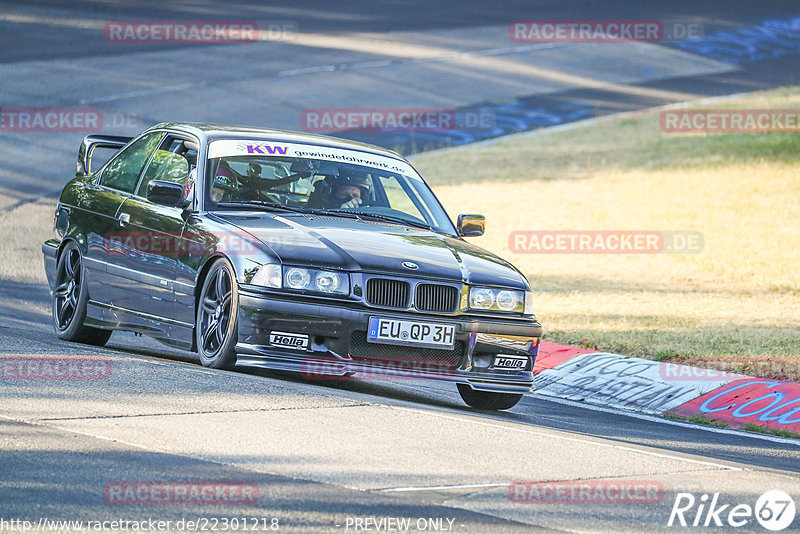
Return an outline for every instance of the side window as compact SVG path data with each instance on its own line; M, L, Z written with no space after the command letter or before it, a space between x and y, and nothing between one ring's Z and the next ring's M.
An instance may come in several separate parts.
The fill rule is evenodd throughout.
M122 191L132 193L138 182L141 171L164 134L160 132L155 132L139 139L113 158L103 172L101 179L101 185Z
M148 183L152 180L161 180L182 184L187 194L193 185L189 183L191 170L195 167L197 157L196 146L193 142L169 136L165 139L152 157L136 192L137 196L146 196Z

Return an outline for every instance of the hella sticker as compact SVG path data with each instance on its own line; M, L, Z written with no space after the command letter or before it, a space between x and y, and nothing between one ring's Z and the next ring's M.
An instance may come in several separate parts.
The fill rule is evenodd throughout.
M271 345L281 347L299 350L307 350L309 345L309 335L272 331L269 340Z

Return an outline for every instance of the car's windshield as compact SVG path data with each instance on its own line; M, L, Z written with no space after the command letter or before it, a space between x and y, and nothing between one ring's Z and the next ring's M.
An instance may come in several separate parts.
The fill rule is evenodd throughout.
M364 218L431 228L438 231L454 234L453 227L446 214L426 184L407 163L389 158L352 151L304 145L225 140L212 142L210 147L206 184L206 205L209 209L238 207L272 206L347 216L354 214Z

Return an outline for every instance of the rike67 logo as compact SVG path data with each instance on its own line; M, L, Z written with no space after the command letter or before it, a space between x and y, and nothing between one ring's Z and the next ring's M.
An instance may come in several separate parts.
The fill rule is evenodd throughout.
M764 528L771 531L781 531L792 525L796 514L796 506L792 497L782 490L770 490L761 495L756 501L755 506L743 503L734 504L721 502L719 493L715 493L711 496L703 493L698 499L693 493L677 493L668 521L667 526L694 527L740 527L753 525L753 518Z

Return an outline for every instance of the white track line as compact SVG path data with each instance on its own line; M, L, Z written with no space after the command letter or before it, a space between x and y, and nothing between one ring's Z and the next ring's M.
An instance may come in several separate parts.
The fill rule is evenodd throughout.
M193 89L206 84L201 81L169 86L164 86L145 89L111 95L80 99L80 105L92 104L104 102L109 102L124 99L178 91Z
M382 493L407 492L444 490L459 489L477 489L501 487L506 487L510 485L509 483L490 483L488 484L477 484L455 485L436 486L426 487L401 487L377 490L377 492Z

